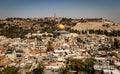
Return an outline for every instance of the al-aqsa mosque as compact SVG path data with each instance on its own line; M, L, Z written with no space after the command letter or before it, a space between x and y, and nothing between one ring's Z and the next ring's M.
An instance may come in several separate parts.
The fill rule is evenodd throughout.
M65 34L69 34L69 32L65 30L65 26L62 24L57 24L56 27L56 31L53 31L53 34L58 35Z

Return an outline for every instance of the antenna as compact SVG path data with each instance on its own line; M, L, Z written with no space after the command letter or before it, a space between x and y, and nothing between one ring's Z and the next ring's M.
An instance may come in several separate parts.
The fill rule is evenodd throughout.
M56 13L54 13L54 20L56 17Z

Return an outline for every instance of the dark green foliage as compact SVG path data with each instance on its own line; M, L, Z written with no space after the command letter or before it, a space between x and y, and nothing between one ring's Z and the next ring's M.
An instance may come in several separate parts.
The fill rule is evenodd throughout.
M33 74L43 74L44 73L45 65L44 66L43 62L40 62L37 68L33 70Z
M71 66L70 66L72 70L83 71L85 69L85 65L83 61L78 59L72 59L71 62Z
M59 74L72 74L70 71L70 69L68 65L65 67L61 67L59 70Z
M83 71L89 73L93 73L94 72L94 68L93 67L95 63L96 60L92 58L88 58L84 60L76 59L72 59L71 62L70 68L73 70L75 70L79 72Z
M76 24L74 21L73 23L71 18L62 18L62 21L61 19L60 23L65 24L69 26L75 26Z
M118 39L114 38L114 41L112 47L117 48L115 49L120 48L120 41Z
M102 47L97 50L101 51L109 51L111 49L108 47Z
M69 29L70 33L76 33L80 34L80 31L79 30Z
M52 45L52 42L49 41L47 47L47 51L53 51L54 49Z
M79 38L77 38L77 42L84 43L82 42L84 41Z
M9 38L20 38L18 37L22 38L25 38L25 36L28 32L27 31L29 30L22 29L24 28L17 26L19 25L17 25L13 26L7 27L3 29L2 28L1 35L3 35Z
M78 32L81 32L83 34L87 34L87 31L89 31L90 34L96 34L109 36L116 36L114 37L119 36L120 36L120 30L116 30L110 31L98 29L99 30L88 29L90 30L85 30L83 31L84 30ZM72 32L77 33L75 30L72 30Z
M89 73L92 73L94 69L93 67L95 63L96 60L91 58L87 58L87 60L86 58L84 62L85 66L85 71Z
M1 24L0 25L1 30L3 27L4 29L5 23Z
M13 66L11 67L7 66L9 67L4 68L0 73L1 74L21 74L17 71L19 71L19 69Z

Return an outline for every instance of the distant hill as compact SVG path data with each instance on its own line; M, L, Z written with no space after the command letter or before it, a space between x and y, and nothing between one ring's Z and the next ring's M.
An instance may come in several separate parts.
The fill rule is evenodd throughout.
M90 22L92 21L88 22L90 21L86 22L79 22L73 27L71 28L73 29L80 30L78 31L85 30L89 30L90 29L97 30L101 29L102 30L106 30L110 31L115 30L120 30L120 24L117 24L110 21L109 21L104 20L100 22L96 21Z
M44 18L7 18L3 20L0 20L0 35L5 35L5 36L14 38L15 37L24 37L25 34L30 33L34 33L38 31L43 32L52 32L56 30L57 30L56 27L57 24L62 24L66 26L66 30L70 31L71 32L80 33L85 34L87 32L85 31L91 30L91 33L100 34L105 34L109 36L120 36L120 24L115 23L111 21L100 18L90 18L82 19L84 18L78 19L67 18L59 17L58 18L52 17L46 17Z

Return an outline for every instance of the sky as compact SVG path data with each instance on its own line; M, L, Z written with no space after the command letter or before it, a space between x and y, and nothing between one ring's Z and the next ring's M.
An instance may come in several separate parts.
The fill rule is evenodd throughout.
M37 17L35 18L48 17L53 17L55 13L56 15L56 17L60 17L77 18L101 18L108 19L113 21L118 22L120 23L120 0L0 0L0 18L3 19L9 17L14 17L29 18L33 18Z

